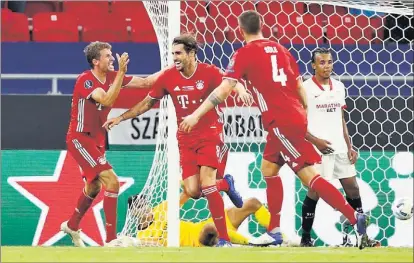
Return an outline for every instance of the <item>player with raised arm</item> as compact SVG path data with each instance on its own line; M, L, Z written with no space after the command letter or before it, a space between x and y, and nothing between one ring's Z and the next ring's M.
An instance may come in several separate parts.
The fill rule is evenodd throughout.
M178 131L177 136L180 155L180 163L184 185L184 190L191 198L198 198L203 194L207 199L212 216L219 233L220 239L218 246L226 246L230 245L226 227L223 201L219 191L233 189L233 180L229 177L216 182L216 169L225 165L225 160L221 159L227 155L227 147L224 143L222 132L222 124L219 119L217 112L212 111L202 119L198 128L189 133ZM222 72L215 66L197 62L196 53L199 47L196 40L191 34L183 34L174 39L172 45L172 53L175 67L171 67L161 74L154 84L147 97L132 108L118 117L108 120L104 125L109 129L123 121L140 115L147 111L160 99L167 94L171 95L176 111L178 123L185 116L193 112L208 96L213 89L221 82ZM236 206L242 207L242 200L236 191L227 191L230 198ZM248 102L252 99L241 84L236 87L242 100ZM180 200L181 204L187 200Z
M225 77L222 82L202 105L193 113L185 118L180 125L181 131L190 131L197 128L200 118L226 99L240 78L248 79L252 84L256 101L262 114L263 127L268 131L266 147L263 154L262 171L267 184L267 198L269 210L271 214L271 220L268 230L270 235L275 238L275 244L281 244L283 240L280 229L280 214L283 197L283 187L278 172L283 164L288 164L301 180L303 184L314 191L329 204L344 214L352 225L357 225L359 243L362 250L367 244L367 237L366 230L368 222L366 215L358 213L349 205L339 191L316 172L313 165L321 161L320 156L309 142L305 138L307 131L307 121L306 112L300 100L304 101L303 94L299 92L302 85L297 64L293 56L282 45L263 38L261 30L262 24L260 15L254 11L245 11L238 18L240 30L247 44L234 53L226 71Z
M134 77L125 76L129 59L126 52L121 57L117 54L119 66L119 72L114 71L114 58L111 51L111 45L103 42L92 42L84 50L87 61L91 68L79 75L76 81L73 94L71 116L66 140L68 152L72 155L82 169L85 186L73 214L68 221L63 222L61 226L62 231L69 234L75 246L85 247L84 243L81 239L79 225L82 218L103 186L105 187L103 207L105 215L106 239L107 244L116 238L117 210L117 201L119 189L119 182L116 175L105 157L105 146L106 130L101 127L105 120L122 87L149 87L160 73L152 75L146 79Z
M344 110L346 107L345 99L346 93L344 84L337 80L331 78L333 67L333 58L330 50L325 48L318 48L312 52L312 67L314 70L314 75L303 83L303 88L306 95L306 100L308 123L308 127L307 140L314 144L323 155L321 164L316 164L315 169L321 176L328 180L340 179L339 180L345 192L348 203L359 213L363 213L362 204L358 184L356 178L355 162L357 161L358 155L352 146L344 116ZM316 205L319 198L318 194L310 188L302 206L302 233L301 246L307 247L314 246L310 234L314 219ZM347 246L351 245L347 233L349 224L345 224L343 243L342 245ZM370 246L378 243L370 240Z

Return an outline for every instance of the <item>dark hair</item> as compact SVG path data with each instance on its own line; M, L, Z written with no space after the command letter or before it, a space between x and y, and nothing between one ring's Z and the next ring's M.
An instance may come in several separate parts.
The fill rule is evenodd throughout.
M311 62L314 63L315 63L315 58L317 54L331 54L331 51L329 49L325 48L316 48L312 53Z
M188 53L192 51L194 51L196 54L198 50L198 44L196 39L194 35L190 33L184 33L177 37L175 37L172 44L174 45L183 44L184 46L184 50Z
M199 240L200 244L204 245L205 246L209 246L211 247L215 245L216 244L216 240L218 236L218 234L217 230L214 225L212 225L206 224L200 234Z
M99 59L101 55L100 52L101 50L106 49L111 49L112 47L109 43L97 41L91 43L85 47L84 52L88 62L91 68L95 67L94 66L92 61L94 60L92 59Z
M261 29L261 17L259 13L255 11L251 10L249 10L244 12L240 15L238 19L240 27L248 34L254 34L252 35L259 33Z

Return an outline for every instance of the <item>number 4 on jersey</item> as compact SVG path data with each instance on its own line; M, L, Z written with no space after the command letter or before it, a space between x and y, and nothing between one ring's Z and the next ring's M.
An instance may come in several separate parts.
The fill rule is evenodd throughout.
M272 73L274 82L280 82L282 86L286 86L287 78L286 74L284 73L284 69L282 68L278 69L277 60L277 56L275 55L271 55Z

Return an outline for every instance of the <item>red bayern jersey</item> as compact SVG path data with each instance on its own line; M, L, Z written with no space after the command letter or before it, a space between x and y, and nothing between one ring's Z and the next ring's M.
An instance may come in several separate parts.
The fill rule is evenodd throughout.
M105 146L105 129L101 127L106 120L111 108L112 107L106 107L98 103L91 98L92 93L96 88L101 88L105 91L108 91L114 80L117 73L116 71L108 72L107 74L105 83L103 83L95 76L91 70L87 70L78 76L75 85L73 93L71 114L69 127L68 130L68 134L72 134L76 132L84 132L90 133L92 137L96 138L97 145L101 146ZM132 76L125 76L122 85L125 86L132 80Z
M215 88L219 86L223 76L221 71L216 66L203 63L198 63L192 76L186 77L175 68L171 68L162 73L154 84L149 94L149 96L156 99L160 99L165 95L170 94L174 104L176 112L178 125L181 123L182 119L196 110ZM218 127L218 121L219 117L216 111L212 110L203 116L190 134L193 134L198 132L209 131L209 127ZM178 134L185 137L185 132L183 135L179 130Z
M299 77L299 70L295 60L288 50L278 43L265 39L253 40L233 54L225 73L225 78L238 79L243 78L251 82L256 102L262 113L262 118L263 124L266 130L271 124L283 125L306 124L306 113L300 101L297 86L297 80Z

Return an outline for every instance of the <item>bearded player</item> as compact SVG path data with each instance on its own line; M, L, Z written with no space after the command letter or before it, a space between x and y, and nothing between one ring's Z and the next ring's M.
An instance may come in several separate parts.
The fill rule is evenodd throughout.
M333 59L330 50L323 48L317 48L312 54L312 67L314 70L314 76L303 83L303 87L306 94L306 103L308 122L308 133L306 138L317 147L322 154L322 163L315 165L315 168L321 176L328 180L340 179L339 180L345 192L348 203L359 213L363 213L362 203L356 176L355 162L357 161L358 155L352 146L344 116L344 110L346 107L345 99L346 93L344 84L330 77L333 69ZM302 237L300 245L306 247L313 246L313 242L310 235L314 219L316 205L319 198L318 194L314 191L309 189L302 206ZM345 224L343 241L342 246L351 246L348 234L348 224ZM369 240L369 246L378 246L378 242Z
M226 226L223 201L219 192L233 186L232 180L223 180L216 182L216 169L220 168L220 164L225 165L225 160L221 159L228 154L222 133L222 126L217 112L212 111L202 119L199 126L190 133L178 131L177 135L184 190L192 198L198 198L204 195L208 201L210 212L219 233L219 239L218 246L231 246ZM212 65L197 62L196 53L199 47L196 40L192 35L183 34L173 40L172 51L175 67L170 67L158 77L147 97L132 108L118 117L108 120L104 125L109 129L125 120L133 118L146 112L159 100L167 94L171 95L176 111L178 123L185 116L193 112L207 97L214 88L221 82L222 74L218 68ZM247 103L252 99L241 84L234 87L242 100ZM242 201L240 196L228 195L237 207L241 207Z
M195 112L186 117L180 125L180 131L190 131L198 127L197 123L203 115L209 114L210 110L225 100L238 82L239 78L245 78L252 83L256 101L262 114L263 127L268 131L267 142L263 155L262 170L267 186L267 198L271 219L268 230L270 235L275 238L275 244L281 244L283 240L280 228L280 214L283 198L283 188L281 180L278 174L282 165L287 164L297 175L305 186L314 191L327 203L345 215L352 225L357 225L359 249L364 248L367 244L367 237L366 230L368 222L366 215L356 212L346 201L339 191L316 172L313 165L321 162L320 156L309 142L305 138L307 131L307 122L306 111L300 102L305 100L305 96L302 91L302 83L296 61L286 48L277 43L263 38L261 30L262 24L260 15L254 11L246 11L240 15L238 19L240 30L247 44L235 52L229 64L224 78L221 84Z
M105 145L106 131L102 127L112 106L119 94L121 87L147 87L151 85L159 72L145 79L136 77L125 76L129 61L128 54L124 53L120 58L118 54L119 72L114 71L114 58L111 51L111 45L103 42L92 42L85 48L84 52L91 69L84 72L77 78L74 88L70 121L66 141L68 151L78 163L82 170L85 185L74 212L68 221L61 223L61 230L70 235L75 246L84 247L84 243L81 238L79 226L82 219L103 186L105 187L103 206L106 224L106 244L110 244L112 240L116 239L117 211L117 204L119 188L119 182L117 176L105 157Z

